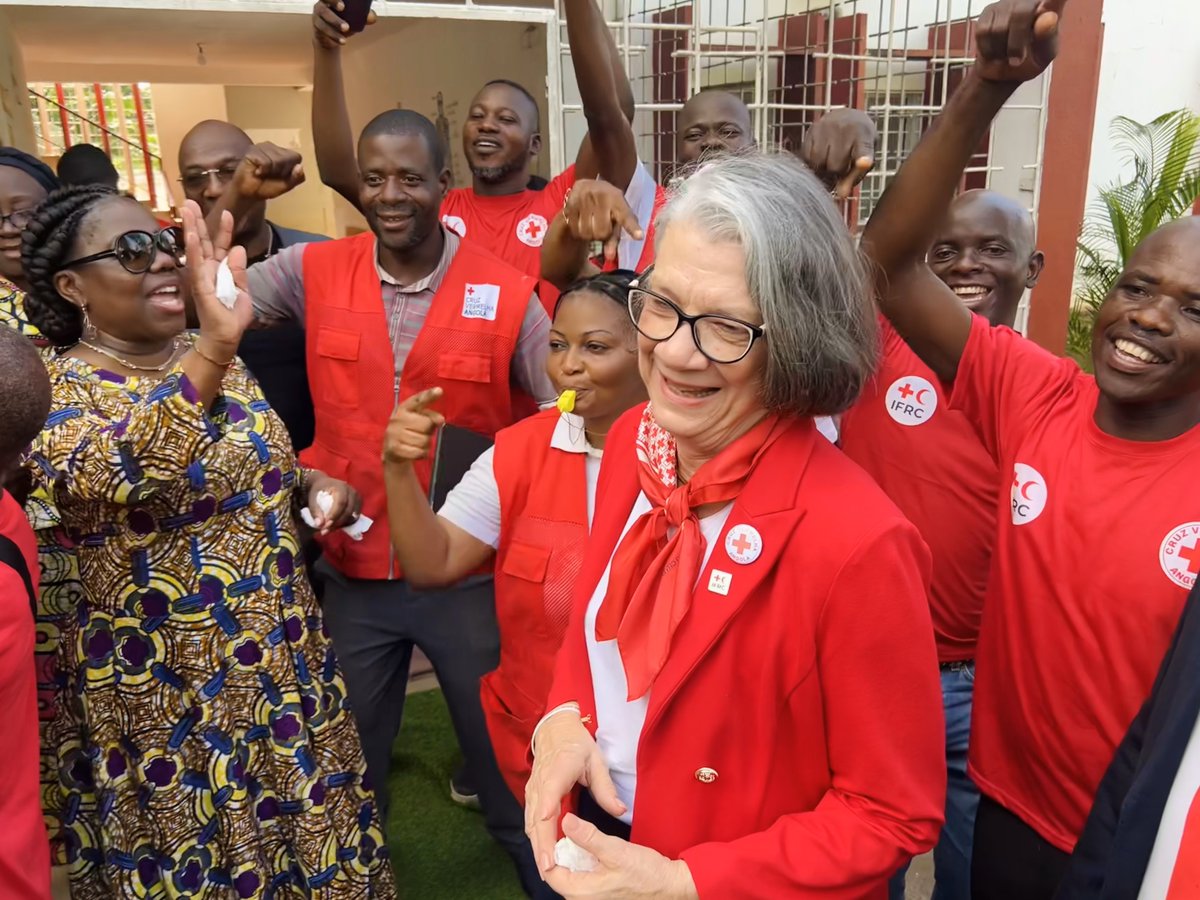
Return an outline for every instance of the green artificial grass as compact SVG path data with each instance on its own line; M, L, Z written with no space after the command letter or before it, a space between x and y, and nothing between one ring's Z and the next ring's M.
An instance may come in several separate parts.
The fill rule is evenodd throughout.
M393 749L392 766L388 784L391 800L388 824L389 845L400 898L407 900L518 900L524 896L509 857L488 835L481 812L460 808L449 797L449 780L461 757L441 691L427 691L407 696L401 734Z

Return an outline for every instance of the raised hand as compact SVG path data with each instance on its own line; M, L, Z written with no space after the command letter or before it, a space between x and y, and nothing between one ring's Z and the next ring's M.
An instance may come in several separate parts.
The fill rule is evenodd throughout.
M426 457L431 449L435 430L445 422L444 417L430 406L442 396L442 388L431 388L409 397L396 407L389 421L384 439L383 458L386 463L408 463Z
M232 360L244 332L254 319L252 301L247 289L246 256L242 246L232 247L233 216L227 211L222 214L218 234L211 238L199 207L194 201L187 200L181 212L183 223L189 284L200 332L199 340L208 346L206 352L221 362ZM221 262L227 259L237 293L232 309L216 297L217 272Z
M268 142L253 145L246 153L236 169L231 185L240 198L259 200L274 199L290 191L306 181L300 154L295 151Z
M318 0L313 8L314 43L323 49L330 50L340 48L352 34L349 25L337 13L343 11L345 6L343 0ZM367 26L375 23L377 17L373 10L367 14Z
M1067 0L999 0L984 9L976 25L975 35L977 50L975 68L980 77L995 82L1025 82L1037 77L1048 67L1057 54L1060 17Z
M877 129L872 119L863 111L851 109L836 109L827 113L807 130L802 147L801 158L817 176L836 192L839 199L846 199L874 166Z
M604 245L604 257L607 262L616 261L622 230L636 239L642 238L643 232L637 217L630 208L621 190L603 181L584 179L575 183L564 206L563 215L572 238L584 241L602 241Z

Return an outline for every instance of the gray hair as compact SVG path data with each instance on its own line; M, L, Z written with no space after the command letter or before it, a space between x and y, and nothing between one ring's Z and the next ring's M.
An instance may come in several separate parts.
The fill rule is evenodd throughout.
M762 381L762 401L769 410L801 416L832 415L851 407L874 370L877 351L876 320L865 264L827 189L794 155L756 151L721 158L702 166L677 188L657 218L657 242L673 223L686 221L716 241L736 243L745 252L748 289L766 324L767 361Z

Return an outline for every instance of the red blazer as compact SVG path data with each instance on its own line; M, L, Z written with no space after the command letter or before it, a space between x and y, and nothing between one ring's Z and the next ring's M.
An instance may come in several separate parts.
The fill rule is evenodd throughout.
M945 787L944 734L939 676L927 597L930 555L917 533L872 481L806 421L799 421L766 452L732 508L726 528L699 580L691 609L674 637L670 655L653 688L640 742L632 840L687 862L701 898L885 898L887 878L906 860L933 847L942 822ZM634 445L640 407L614 425L606 443L593 526L547 708L577 700L590 729L597 725L583 625L584 612L639 493ZM729 528L749 524L762 535L762 555L747 566L733 562L724 547ZM713 568L733 575L726 597L706 590Z

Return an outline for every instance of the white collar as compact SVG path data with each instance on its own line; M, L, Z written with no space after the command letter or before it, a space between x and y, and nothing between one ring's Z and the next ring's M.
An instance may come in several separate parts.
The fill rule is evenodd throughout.
M575 453L585 453L593 457L598 458L602 456L602 450L591 446L587 440L584 421L581 417L572 413L562 412L551 437L550 447L554 449Z

